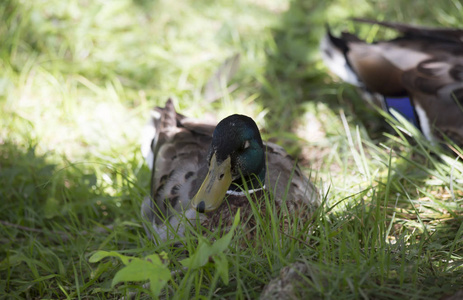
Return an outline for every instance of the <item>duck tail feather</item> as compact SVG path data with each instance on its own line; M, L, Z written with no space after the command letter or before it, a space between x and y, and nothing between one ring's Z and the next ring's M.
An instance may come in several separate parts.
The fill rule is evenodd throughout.
M410 25L401 23L382 21L378 21L369 19L361 18L352 18L353 21L363 23L373 24L378 25L389 28L401 33L405 36L410 37L430 39L449 42L463 43L463 29L449 28L433 28L421 26Z

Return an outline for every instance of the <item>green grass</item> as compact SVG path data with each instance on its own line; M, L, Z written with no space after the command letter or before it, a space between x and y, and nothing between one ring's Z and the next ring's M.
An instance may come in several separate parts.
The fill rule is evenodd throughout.
M148 1L144 0L98 1L34 1L4 0L0 8L0 242L0 299L117 298L133 292L140 298L149 297L149 289L143 288L143 282L120 283L113 288L110 282L124 265L117 259L105 259L95 264L88 259L99 249L141 258L166 251L173 276L161 293L164 298L255 298L283 267L297 261L306 262L314 271L299 292L301 296L331 299L437 299L463 287L463 207L463 164L451 154L434 147L417 134L411 138L398 128L407 127L391 118L385 123L377 112L366 107L354 89L328 74L318 55L318 42L328 21L335 31L355 30L368 39L393 36L390 31L354 24L346 19L355 16L435 26L459 26L463 22L460 2L348 1ZM315 214L310 230L298 230L285 235L278 231L278 216L259 216L259 239L250 241L238 230L225 253L229 282L225 284L216 261L186 271L179 262L196 251L197 239L193 234L185 238L186 249L173 248L166 244L154 245L146 237L139 214L140 203L149 190L150 173L139 152L140 133L151 107L163 104L168 97L173 97L178 110L188 116L220 119L232 113L243 113L252 116L263 130L263 137L283 145L292 155L299 156L306 173L317 177L317 185L325 195L324 204ZM215 102L204 102L202 88L223 61L240 53L241 66L231 82L238 87Z

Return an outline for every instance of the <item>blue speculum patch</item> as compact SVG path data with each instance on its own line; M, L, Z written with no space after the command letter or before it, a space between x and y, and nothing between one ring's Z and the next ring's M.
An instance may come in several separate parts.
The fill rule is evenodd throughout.
M415 125L416 127L420 129L420 126L418 118L412 102L410 98L408 97L384 97L385 102L388 112L391 113L391 109L393 109L400 113L403 116L411 123Z

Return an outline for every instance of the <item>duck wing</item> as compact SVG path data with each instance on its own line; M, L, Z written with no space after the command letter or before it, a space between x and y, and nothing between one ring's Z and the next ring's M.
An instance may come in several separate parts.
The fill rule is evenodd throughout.
M414 107L409 107L418 115L419 126L428 139L432 139L433 135L441 138L444 133L458 144L463 145L463 29L436 29L389 22L382 22L363 19L354 19L360 22L374 24L391 28L401 33L401 36L395 39L368 44L352 34L344 33L339 38L335 37L329 32L321 43L322 54L329 67L344 80L357 85L366 90L373 99L383 99L379 102L385 107L389 97L398 98L402 97L406 102L413 103ZM335 65L335 61L342 62Z
M281 146L269 142L263 143L266 148L267 160L267 168L266 187L273 193L275 201L280 203L285 200L289 211L297 212L299 208L304 205L307 207L316 207L319 203L318 194L317 190L311 181L304 175L295 161Z
M190 209L190 200L198 190L206 175L208 167L206 159L215 125L206 124L198 120L191 119L177 113L172 102L169 98L164 108L157 107L150 121L154 133L151 144L152 155L150 157L152 161L151 194L151 199L145 199L142 208L142 215L154 225L160 224L169 219L174 212L182 212Z

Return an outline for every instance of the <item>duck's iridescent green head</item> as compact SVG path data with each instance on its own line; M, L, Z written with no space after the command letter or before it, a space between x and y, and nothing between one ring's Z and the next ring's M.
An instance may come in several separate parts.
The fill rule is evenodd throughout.
M254 121L247 116L234 114L222 120L216 127L214 131L208 157L209 165L209 171L199 190L192 201L192 205L200 212L204 212L211 211L218 208L224 199L225 195L229 191L240 190L243 186L242 178L244 178L247 184L248 188L254 187L258 187L258 181L264 182L265 176L265 153L260 133Z

